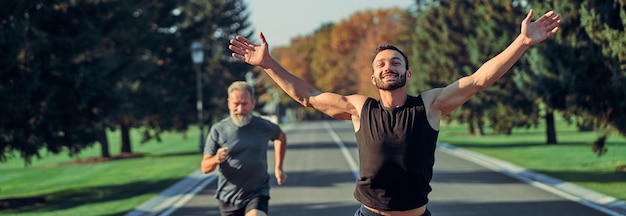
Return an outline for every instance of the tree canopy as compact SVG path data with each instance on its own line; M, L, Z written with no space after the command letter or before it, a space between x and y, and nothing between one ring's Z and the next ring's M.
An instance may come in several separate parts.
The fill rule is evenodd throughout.
M128 130L140 127L144 132L143 140L157 139L160 132L168 130L184 131L191 124L196 122L195 74L191 60L189 45L195 40L204 43L205 58L202 67L203 91L207 92L208 98L220 97L229 83L243 78L243 74L250 68L247 64L232 60L227 53L228 40L238 34L248 36L252 33L248 28L246 8L242 1L211 0L189 1L168 0L148 1L25 1L11 0L2 2L0 46L8 50L0 63L4 68L0 78L0 98L6 101L0 107L9 117L0 119L0 161L4 161L18 152L28 165L33 157L40 157L40 148L55 154L67 150L70 155L74 155L98 142L104 146L106 142L105 129L122 130L122 153L132 153ZM206 111L206 122L225 114L223 101L210 99ZM108 156L108 146L103 149L103 156Z

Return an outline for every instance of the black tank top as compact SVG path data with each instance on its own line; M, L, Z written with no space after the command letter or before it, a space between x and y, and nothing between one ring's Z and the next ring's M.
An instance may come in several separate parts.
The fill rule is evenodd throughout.
M404 106L397 108L386 108L378 101L372 98L368 98L363 107L360 118L360 129L356 133L360 165L360 179L358 179L354 195L356 199L365 205L379 210L392 211L399 211L413 209L425 205L428 201L428 194L431 190L430 183L432 176L432 171L434 163L434 154L438 132L431 127L427 120L424 104L421 96L415 97L407 95L407 99Z

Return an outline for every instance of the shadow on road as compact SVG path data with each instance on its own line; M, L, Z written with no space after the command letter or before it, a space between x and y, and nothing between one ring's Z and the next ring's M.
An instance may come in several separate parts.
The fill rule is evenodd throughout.
M463 183L486 184L519 184L519 180L509 177L503 175L492 171L435 171L434 177L431 182L434 183Z
M521 202L494 202L478 203L468 200L465 202L432 202L427 205L433 215L442 216L483 216L488 215L525 216L529 215L538 216L601 216L605 214L590 208L577 208L576 212L569 210L575 203L566 200L560 201L543 201Z
M343 184L346 183L350 184L355 183L356 180L353 176L351 172L344 172L322 171L308 171L306 172L287 172L288 178L287 182L280 186L277 185L276 180L273 173L270 173L271 177L270 181L271 187L327 187L339 184Z

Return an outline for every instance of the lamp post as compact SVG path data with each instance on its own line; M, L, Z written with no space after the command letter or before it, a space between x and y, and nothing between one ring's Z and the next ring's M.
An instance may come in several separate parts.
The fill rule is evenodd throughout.
M254 76L253 72L249 71L245 74L245 79L248 86L250 86L253 91L252 93L251 91L253 98L254 96L254 90L256 82L256 78Z
M201 65L203 62L204 53L203 50L203 46L200 42L196 41L191 44L191 51L192 59L196 72L196 80L197 100L196 105L197 111L198 125L200 133L200 137L199 150L201 154L203 151L204 144L203 125L203 105L202 100L203 102L202 86Z

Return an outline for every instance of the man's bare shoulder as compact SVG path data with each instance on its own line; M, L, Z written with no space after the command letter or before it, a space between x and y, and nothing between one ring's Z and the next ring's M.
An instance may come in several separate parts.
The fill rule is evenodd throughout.
M355 95L351 95L345 96L347 101L351 104L352 104L359 114L360 117L360 113L363 107L363 106L369 97L364 95L354 94Z
M355 94L351 95L345 96L349 102L353 103L365 103L365 102L369 97L364 95Z
M353 95L345 96L347 101L353 106L356 112L350 116L350 120L352 121L355 133L356 132L358 132L360 128L360 118L361 112L365 103L369 97L367 96L355 94L356 95Z
M435 88L423 92L420 94L424 103L425 106L429 107L435 102L437 97L440 95L444 88Z
M436 130L439 130L439 123L442 116L442 112L441 111L436 105L436 101L439 95L440 95L444 88L435 88L421 93L422 100L423 100L427 115L427 118L431 127Z

